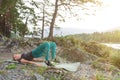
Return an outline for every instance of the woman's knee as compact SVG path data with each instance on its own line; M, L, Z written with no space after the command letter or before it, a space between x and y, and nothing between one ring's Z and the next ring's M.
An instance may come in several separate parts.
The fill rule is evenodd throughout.
M56 43L54 42L52 42L52 46L56 47Z
M50 46L49 42L44 42L43 44L46 48L50 48Z

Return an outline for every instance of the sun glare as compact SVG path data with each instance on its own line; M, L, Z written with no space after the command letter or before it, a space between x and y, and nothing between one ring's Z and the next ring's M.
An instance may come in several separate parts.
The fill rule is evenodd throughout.
M60 26L67 27L81 28L84 29L90 29L94 30L92 29L99 31L103 31L113 29L113 28L118 27L120 26L120 21L119 23L120 19L120 14L119 16L120 12L120 9L119 11L120 4L119 6L120 1L118 0L102 0L103 2L103 6L99 8L97 8L95 15L92 15L84 16L84 19L80 21L74 20L75 19L67 20L69 21L65 23Z

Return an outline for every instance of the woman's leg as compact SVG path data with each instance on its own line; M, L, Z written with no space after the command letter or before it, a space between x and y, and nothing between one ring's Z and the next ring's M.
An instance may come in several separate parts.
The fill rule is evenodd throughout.
M40 44L38 47L33 50L32 49L32 54L34 57L35 58L42 57L40 56L45 56L46 60L49 60L49 58L50 46L48 42L43 42L45 43Z
M51 54L53 60L56 56L56 43L55 42L51 42L50 44L51 50Z
M45 57L46 61L49 61L50 59L50 45L48 41L47 43L44 50Z

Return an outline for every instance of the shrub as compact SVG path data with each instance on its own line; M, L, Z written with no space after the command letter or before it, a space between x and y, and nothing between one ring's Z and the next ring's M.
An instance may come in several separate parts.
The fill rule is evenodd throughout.
M87 57L86 59L86 53L84 51L77 47L71 47L68 49L69 48L65 48L60 52L62 53L59 53L60 56L69 61L75 62L79 61L82 62L86 61Z
M111 63L119 68L120 68L120 51L118 50L114 51L112 51L114 52L110 54L110 61Z
M56 45L62 46L67 48L76 46L80 45L81 41L81 40L73 36L66 36L64 37L58 37L54 38L54 41L58 44Z
M104 45L94 42L83 42L81 45L85 51L87 51L89 53L96 55L100 57L106 57L104 58L109 57L109 53L110 54L112 49Z

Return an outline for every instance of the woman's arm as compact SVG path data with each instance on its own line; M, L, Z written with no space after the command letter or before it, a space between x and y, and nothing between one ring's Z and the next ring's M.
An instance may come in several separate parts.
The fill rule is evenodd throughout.
M42 65L32 61L24 60L26 59L21 59L20 62L23 63L29 64L33 64L37 66L42 66Z

